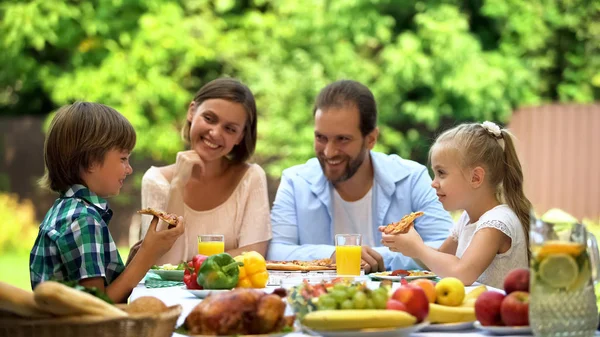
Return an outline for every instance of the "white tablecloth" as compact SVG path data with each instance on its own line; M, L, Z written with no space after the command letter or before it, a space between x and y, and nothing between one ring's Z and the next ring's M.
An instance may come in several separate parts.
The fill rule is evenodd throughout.
M142 296L153 296L159 298L168 306L180 304L183 309L176 326L180 326L191 311L201 300L186 290L181 287L158 288L150 289L145 287L141 282L133 291L130 297L130 301L134 300ZM472 328L471 330L450 332L420 332L414 333L410 336L417 337L430 337L441 336L446 337L473 336L479 336L483 337L491 335ZM308 335L300 333L290 333L285 337L308 337ZM369 287L374 287L378 286L378 282L369 282ZM289 306L286 310L286 314L294 314ZM279 288L276 286L268 286L268 290ZM466 292L468 292L475 286L467 287ZM174 333L173 336L181 337L182 335ZM600 336L598 332L595 336ZM395 287L399 286L396 282ZM521 335L524 336L532 336L530 335Z

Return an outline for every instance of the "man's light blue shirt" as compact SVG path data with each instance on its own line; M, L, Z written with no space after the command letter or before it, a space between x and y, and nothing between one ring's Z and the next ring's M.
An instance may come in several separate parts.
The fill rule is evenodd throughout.
M329 258L335 250L334 244L333 205L332 201L333 185L327 180L317 159L313 158L304 164L284 169L271 213L273 235L268 252L268 260L307 260ZM438 248L448 236L452 223L449 213L444 210L431 185L432 181L425 166L413 161L403 159L396 155L389 155L371 151L370 155L374 170L372 209L373 219L373 236L376 242L382 241L378 227L400 220L403 216L412 212L423 211L424 215L415 221L415 228L428 246ZM381 246L373 248L382 255L387 269L421 269L414 260L399 253L392 252L386 247Z

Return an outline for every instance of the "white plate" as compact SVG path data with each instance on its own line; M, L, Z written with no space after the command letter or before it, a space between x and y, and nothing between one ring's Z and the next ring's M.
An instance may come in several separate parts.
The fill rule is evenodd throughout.
M457 323L440 323L430 324L421 330L425 332L450 331L459 331L472 330L474 322L459 322Z
M532 331L530 326L483 326L480 322L476 321L474 324L475 328L482 330L494 335L531 335Z
M433 279L437 277L438 276L434 274L417 276L396 276L382 275L378 275L378 273L373 273L375 274L368 274L369 277L374 280L385 280L398 281L398 282L404 279L408 281L422 278Z
M228 292L231 290L207 289L200 290L194 289L188 289L184 286L183 285L182 289L186 290L193 294L195 296L201 299L205 298L211 294L216 294L221 293Z
M161 279L171 281L183 281L184 274L184 270L166 270L154 269L150 269L149 272L151 272L161 277Z
M422 329L430 323L428 322L425 322L409 327L394 329L396 328L376 329L369 329L345 331L326 331L314 330L304 327L301 328L310 335L316 336L331 337L355 337L353 336L362 337L409 337L411 333L416 332Z

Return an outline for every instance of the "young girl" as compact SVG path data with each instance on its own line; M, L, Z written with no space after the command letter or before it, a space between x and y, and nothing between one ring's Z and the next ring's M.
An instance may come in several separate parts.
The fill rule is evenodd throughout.
M467 286L476 281L502 289L504 278L511 269L528 267L529 215L531 204L523 193L523 176L520 163L510 133L490 121L482 124L464 124L447 131L440 136L430 150L430 159L435 177L431 185L447 211L464 210L460 218L455 224L450 235L438 250L426 246L417 232L413 228L406 234L382 235L382 243L391 250L419 260L440 277L457 277Z

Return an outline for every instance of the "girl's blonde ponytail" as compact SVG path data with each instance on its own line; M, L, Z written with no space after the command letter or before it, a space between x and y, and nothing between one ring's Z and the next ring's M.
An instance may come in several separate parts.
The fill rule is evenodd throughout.
M515 212L521 223L525 236L528 249L528 259L532 256L529 247L530 213L532 206L531 202L526 197L523 188L523 177L522 168L513 141L512 136L506 129L501 130L505 145L504 151L505 163L505 171L504 178L502 182L503 197L510 208Z

